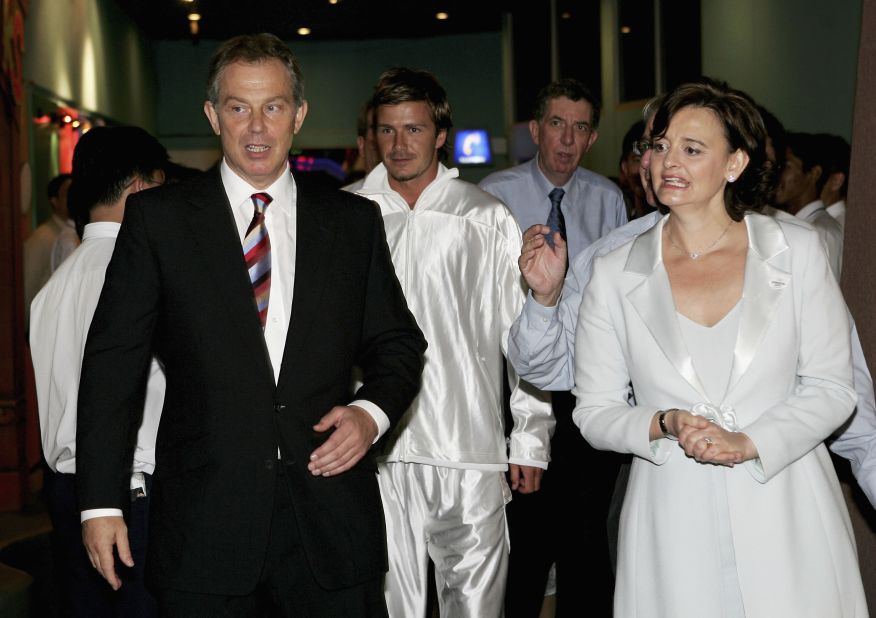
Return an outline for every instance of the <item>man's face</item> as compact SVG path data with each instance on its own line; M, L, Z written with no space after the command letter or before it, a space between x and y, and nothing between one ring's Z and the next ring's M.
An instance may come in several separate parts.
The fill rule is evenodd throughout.
M549 100L543 119L530 121L530 130L533 141L538 147L540 168L549 181L556 186L562 186L568 182L581 160L598 138L598 133L592 125L593 115L592 106L586 100L572 101L564 96Z
M821 169L817 166L804 173L802 162L789 147L786 151L786 157L776 192L776 203L794 214L804 206L818 197L815 190L816 182Z
M635 194L641 198L644 198L644 190L639 178L639 171L641 164L641 155L634 151L630 151L621 162L619 179L624 189Z
M218 101L215 106L208 100L203 107L215 134L220 136L224 155L229 167L254 188L264 189L274 182L285 169L293 138L300 128L307 113L306 101L300 107L295 104L290 76L283 64L275 58L256 63L235 62L224 68L219 78Z
M444 144L446 137L446 130L438 130L431 117L428 105L422 101L411 101L393 105L381 105L376 111L377 116L376 139L381 158L391 179L399 183L415 183L423 188L432 181L437 173L438 161L438 151Z
M357 143L359 154L364 164L365 174L369 173L379 164L381 159L376 140L374 128L374 110L369 110L367 114L367 127L365 135L357 137Z
M648 146L644 151L641 157L639 165L639 174L642 186L644 190L646 202L651 206L657 208L657 201L655 196L651 179L650 168L652 149ZM641 138L650 143L655 115L652 113L646 122L645 132Z
M72 182L72 178L68 178L63 181L58 190L58 195L50 199L51 205L54 213L60 218L65 220L69 218L68 201L68 194L70 186Z

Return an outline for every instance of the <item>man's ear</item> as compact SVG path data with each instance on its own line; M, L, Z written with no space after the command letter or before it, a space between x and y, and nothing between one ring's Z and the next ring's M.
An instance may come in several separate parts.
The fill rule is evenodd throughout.
M296 135L300 130L308 111L308 104L307 100L303 100L296 110L295 115L293 130L293 135Z
M839 192L846 180L846 175L842 172L834 172L828 177L827 184L831 190Z
M436 150L442 148L446 141L447 137L447 129L442 129L438 131L436 139Z
M218 114L216 111L212 102L208 100L204 102L203 110L208 120L215 135L219 136L221 132L219 123Z
M596 142L599 136L598 130L594 129L591 132L585 152L589 152L589 151Z
M532 141L537 147L539 144L539 135L540 127L539 123L535 120L531 120L529 123L529 129Z

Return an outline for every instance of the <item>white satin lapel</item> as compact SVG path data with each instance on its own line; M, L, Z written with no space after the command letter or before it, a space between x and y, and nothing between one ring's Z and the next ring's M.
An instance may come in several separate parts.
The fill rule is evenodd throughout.
M774 316L777 304L790 285L791 279L787 242L779 224L772 218L750 213L745 219L749 237L749 248L746 259L743 290L743 302L730 379L728 383L728 393L749 368L760 344Z
M682 337L668 276L662 262L662 231L666 216L660 222L635 240L625 266L625 271L637 273L646 276L642 283L628 293L627 298L633 306L668 360L682 376L701 396L703 400L709 401L694 368L692 359Z

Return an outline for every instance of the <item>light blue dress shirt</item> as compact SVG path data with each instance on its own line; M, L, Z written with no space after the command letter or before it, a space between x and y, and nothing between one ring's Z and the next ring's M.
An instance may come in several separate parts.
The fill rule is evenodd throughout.
M566 227L569 256L573 258L604 235L627 222L626 209L620 189L605 177L578 166L570 181L561 187L565 192L561 205ZM523 232L533 225L546 223L551 209L549 193L555 188L538 168L537 157L530 161L509 169L490 174L479 183L480 188L502 200L513 213Z

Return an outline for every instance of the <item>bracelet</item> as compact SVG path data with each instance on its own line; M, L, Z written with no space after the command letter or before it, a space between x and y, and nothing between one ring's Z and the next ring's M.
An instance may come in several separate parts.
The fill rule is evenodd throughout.
M678 410L675 408L663 411L660 411L658 418L658 424L661 431L664 437L668 439L677 441L677 437L669 433L665 420L665 418L668 412Z

